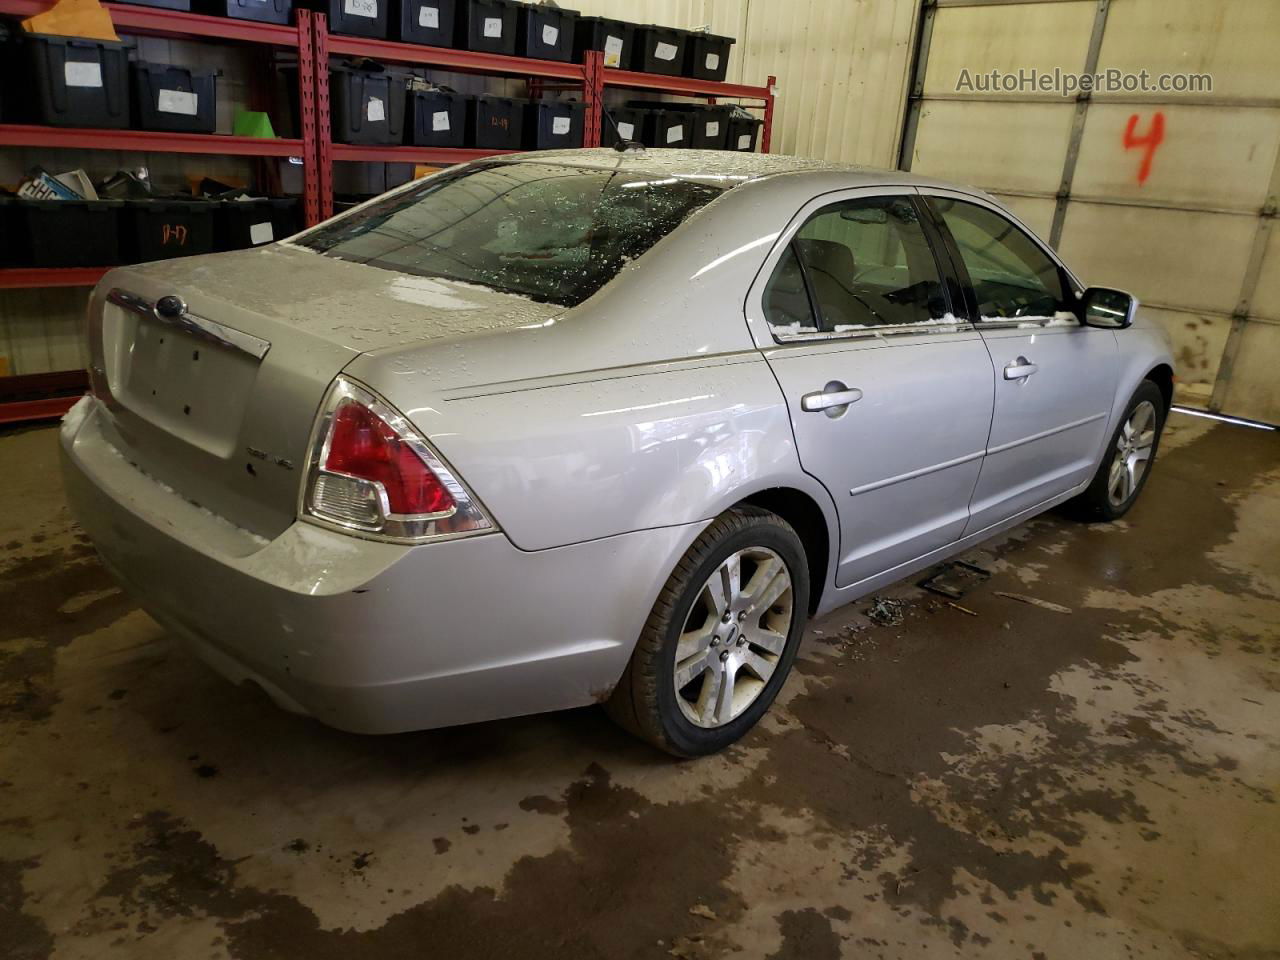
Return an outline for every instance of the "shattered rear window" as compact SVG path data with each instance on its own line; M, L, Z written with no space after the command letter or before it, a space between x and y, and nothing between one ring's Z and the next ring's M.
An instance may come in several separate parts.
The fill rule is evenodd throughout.
M419 276L440 277L481 285L541 301L570 307L587 299L636 258L724 190L725 185L620 171L525 162L471 166L440 174L324 226L297 241L299 245L336 258Z

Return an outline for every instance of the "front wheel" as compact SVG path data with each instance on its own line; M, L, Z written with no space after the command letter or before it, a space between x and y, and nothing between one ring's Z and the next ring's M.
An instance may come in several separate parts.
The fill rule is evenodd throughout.
M809 582L802 544L792 527L776 515L757 508L739 506L720 516L698 537L674 569L657 600L624 675L607 704L610 715L631 732L675 756L690 757L716 752L741 738L768 709L791 668L807 614Z
M1158 448L1166 412L1164 397L1158 386L1150 381L1143 381L1133 395L1090 486L1070 504L1080 519L1107 521L1118 519L1130 509L1145 485Z

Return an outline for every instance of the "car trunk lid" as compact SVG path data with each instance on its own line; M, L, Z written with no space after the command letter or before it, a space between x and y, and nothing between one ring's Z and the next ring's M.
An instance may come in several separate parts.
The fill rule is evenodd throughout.
M317 408L334 377L359 353L429 340L454 340L542 321L561 309L469 285L402 274L279 246L241 253L164 262L114 271L97 287L91 307L91 375L94 391L108 408L110 440L136 467L195 503L260 536L275 537L295 519Z

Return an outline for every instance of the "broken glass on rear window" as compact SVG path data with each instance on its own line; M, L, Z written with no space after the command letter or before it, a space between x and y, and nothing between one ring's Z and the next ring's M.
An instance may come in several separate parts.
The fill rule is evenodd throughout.
M438 277L473 283L540 301L572 307L591 296L623 268L723 191L723 186L669 177L654 177L632 172L521 162L472 166L437 175L324 226L297 241L299 245L336 258L414 275Z

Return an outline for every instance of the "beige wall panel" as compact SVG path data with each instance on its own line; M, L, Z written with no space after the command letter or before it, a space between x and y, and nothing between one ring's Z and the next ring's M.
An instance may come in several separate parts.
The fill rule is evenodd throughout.
M1277 45L1280 41L1280 4L1274 0L1119 0L1111 5L1099 60L1099 70L1114 68L1135 73L1144 69L1152 73L1205 72L1213 75L1213 95L1217 97L1280 99L1280 71L1277 67Z
M1074 195L1134 198L1165 203L1258 212L1266 201L1270 177L1280 146L1280 108L1187 106L1172 104L1158 108L1164 118L1164 139L1153 151L1147 180L1138 182L1145 149L1123 147L1128 119L1137 113L1136 135L1140 137L1149 130L1156 109L1098 102L1088 110L1073 187Z
M911 171L990 189L1054 193L1059 186L1074 113L1072 104L1025 104L988 102L926 101L922 108L911 167Z
M1280 347L1280 324L1253 320L1245 326L1231 376L1226 388L1222 409L1225 413L1280 425Z
M757 0L749 5L743 61L744 82L762 83L769 74L777 76L778 91L773 138L773 151L885 167L896 166L899 132L904 114L917 4L911 0L877 0L868 3L845 0Z
M1280 321L1280 231L1272 222L1262 263L1261 272L1249 309L1250 314ZM1280 378L1280 368L1275 375Z
M1023 68L1051 72L1057 67L1069 73L1083 70L1096 6L1091 0L1075 2L1008 4L968 7L939 7L935 16L925 82L925 94L953 94L963 68L973 74L997 69L1004 73L1014 73Z
M1047 242L1049 235L1056 203L1048 199L1003 194L993 191L993 195L1005 205L1027 226L1042 239Z
M1132 291L1144 301L1201 310L1231 312L1236 305L1257 222L1256 218L1226 214L1201 213L1072 201L1068 206L1060 250L1065 259L1087 284L1115 286Z
M59 370L83 368L88 363L87 348L84 339L84 312L88 294L87 288L55 288L46 290L20 290L0 291L0 356L6 357L9 375L41 373Z
M1140 308L1143 316L1154 320L1167 330L1172 340L1176 368L1178 401L1199 406L1207 405L1231 325L1229 318L1144 307Z

